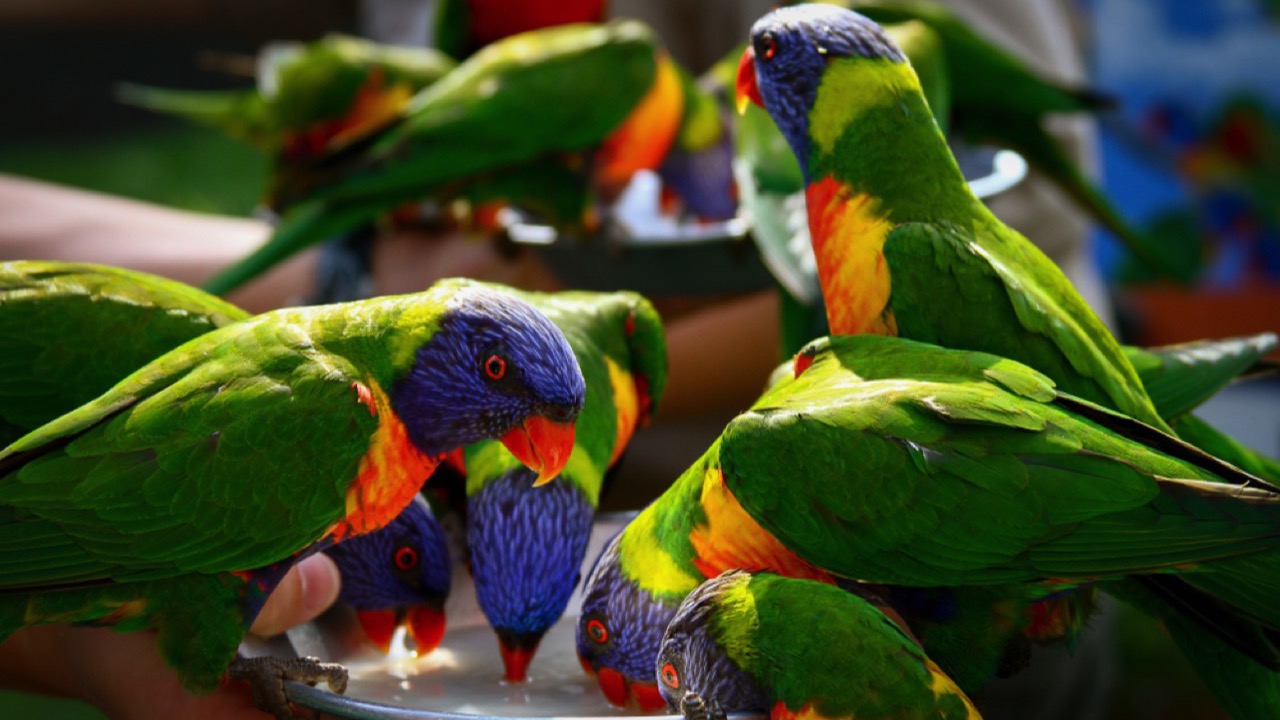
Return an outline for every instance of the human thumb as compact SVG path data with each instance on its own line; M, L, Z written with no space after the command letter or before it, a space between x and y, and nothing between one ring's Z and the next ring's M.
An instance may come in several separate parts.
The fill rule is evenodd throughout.
M336 601L341 581L339 572L333 561L323 554L318 553L305 559L290 569L269 597L250 628L251 633L264 637L278 634L294 626L315 618Z

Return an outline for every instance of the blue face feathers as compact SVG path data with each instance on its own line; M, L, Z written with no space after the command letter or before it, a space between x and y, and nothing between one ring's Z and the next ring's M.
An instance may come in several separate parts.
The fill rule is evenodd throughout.
M772 709L768 695L759 687L751 676L737 666L711 635L709 624L719 598L729 586L741 580L746 574L739 571L729 571L702 584L684 599L664 632L655 668L659 689L669 708L676 712L685 712L685 704L696 698L721 712L768 712Z
M414 366L395 388L393 402L413 441L427 455L435 455L482 439L499 437L531 415L540 415L561 423L575 420L585 397L585 384L575 356L561 332L550 320L524 301L475 285L459 282L439 330L418 352Z
M576 630L576 644L580 657L597 669L608 668L618 671L630 681L654 683L653 669L658 653L663 631L676 611L676 605L664 603L625 577L621 569L618 548L621 536L620 532L605 547L588 577L583 596L582 609Z
M877 24L859 14L837 6L821 4L803 4L776 10L764 16L753 25L750 36L759 91L767 109L788 140L807 174L809 147L809 116L827 65L838 58L859 58L906 62L905 55Z
M340 599L359 610L388 610L420 605L442 607L451 587L451 566L445 537L425 500L418 496L398 517L386 526L375 532L350 538L329 548L326 552L337 564L342 575Z

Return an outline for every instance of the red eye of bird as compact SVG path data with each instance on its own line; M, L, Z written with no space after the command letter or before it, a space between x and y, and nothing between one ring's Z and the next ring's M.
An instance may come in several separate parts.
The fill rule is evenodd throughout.
M506 371L506 360L499 355L495 354L488 357L484 363L484 371L489 378L496 381L502 379Z
M418 554L413 548L405 546L396 550L394 557L395 566L400 570L405 571L411 570L418 565Z
M776 52L776 39L770 34L763 35L761 40L763 49L762 57L766 60L771 60L774 56Z
M599 644L603 644L609 640L609 633L605 625L600 620L592 619L587 626L587 633L591 640Z
M678 689L680 685L679 676L673 664L669 662L663 665L660 672L660 678L666 686L672 689Z

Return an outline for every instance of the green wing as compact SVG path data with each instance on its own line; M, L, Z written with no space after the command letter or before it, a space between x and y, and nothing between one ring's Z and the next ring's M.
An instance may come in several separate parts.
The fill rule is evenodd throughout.
M106 394L17 440L0 457L0 587L29 589L99 581L153 579L193 572L220 572L256 568L284 558L323 538L344 514L345 496L377 422L357 400L351 382L366 380L343 358L320 352L300 325L256 319L222 328L185 344L131 375Z
M267 244L208 283L208 290L222 294L304 247L351 228L401 204L431 196L447 185L505 167L589 149L617 126L650 87L655 71L656 39L647 27L633 20L604 24L563 26L513 36L484 48L409 102L400 119L376 135L328 156L295 182L296 188L279 187L279 195L296 200Z
M971 228L963 229L911 222L897 226L886 240L883 253L891 272L891 304L900 337L961 349L980 350L1020 361L1050 376L1062 391L1108 406L1165 431L1169 429L1156 413L1137 376L1118 344L1052 261L984 210Z
M959 353L890 338L839 338L797 380L764 396L751 410L732 421L722 437L720 459L727 486L753 518L807 560L846 576L873 582L922 586L1020 582L1049 578L1072 579L1155 571L1273 546L1278 491L1146 427L1078 401L1070 401L1071 412L1044 398L1045 378L1016 363L976 353ZM1103 422L1160 443L1160 449L1120 435Z
M1257 335L1219 340L1205 340L1153 348L1122 347L1138 374L1147 392L1161 417L1171 419L1190 411L1224 387L1243 375L1266 369L1262 359L1278 347L1275 333L1262 333Z
M181 344L218 327L249 317L244 311L188 285L149 274L99 265L37 261L20 261L0 264L0 446L92 399L141 366Z

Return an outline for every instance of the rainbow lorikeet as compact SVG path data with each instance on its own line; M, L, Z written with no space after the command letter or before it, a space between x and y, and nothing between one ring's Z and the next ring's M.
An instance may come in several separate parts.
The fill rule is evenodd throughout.
M48 421L101 395L134 370L186 341L234 321L247 319L250 314L194 287L151 274L109 266L51 261L14 261L0 265L0 367L10 381L0 387L0 443L5 445ZM343 576L342 599L359 608L362 625L374 643L384 647L396 625L391 619L405 619L421 653L435 647L444 628L443 601L449 592L450 572L442 531L429 510L414 503L387 527L331 547L328 552ZM422 560L405 568L401 548ZM129 343L117 342L128 335Z
M1270 515L1274 488L1152 429L1056 391L1046 377L1011 360L863 334L812 343L794 362L799 378L784 378L747 413L735 419L708 452L608 544L587 580L578 630L578 651L612 701L653 705L652 665L660 632L681 600L703 580L727 569L763 570L830 583L855 578L885 585L882 596L912 627L932 657L967 690L977 689L1001 668L1009 643L1026 633L1035 640L1071 639L1088 611L1088 595L1064 604L1062 592L1111 573L1130 574L1123 560L1102 557L1138 552L1145 542L1176 544L1154 520L1144 527L1142 502L1166 502L1152 475L1208 481L1203 507L1178 499L1197 513L1216 505L1219 497L1249 496L1256 486L1266 499L1233 509ZM974 578L972 565L1014 550L1029 560L1041 553L1091 567L1084 574L1041 568L1020 577L1008 567ZM1006 512L1048 490L1038 501L1071 514L1072 531ZM1206 536L1228 541L1218 522L1169 511L1159 517ZM1255 606L1257 599L1217 589L1231 606L1220 617L1265 617ZM914 589L951 588L944 602L925 597L950 613L931 616ZM1092 520L1131 534L1132 548L1101 533L1086 540ZM1040 534L1029 544L1000 548L1004 532ZM987 493L1002 510L972 502L961 488ZM890 570L854 565L863 552ZM826 478L811 495L797 478ZM1247 649L1256 658L1273 652L1266 641ZM1190 585L1204 585L1212 573L1183 576ZM1203 595L1201 591L1181 586L1166 597ZM913 519L900 521L883 509L898 506ZM976 380L982 399L960 400ZM1021 486L1030 496L992 482L996 477ZM954 487L943 482L951 472L969 478ZM835 497L846 497L849 506L837 510ZM1241 484L1212 486L1228 477ZM1249 644L1247 631L1231 641ZM948 546L932 557L934 543Z
M1022 236L995 218L969 189L924 102L916 76L898 47L878 26L855 13L832 5L805 5L776 11L758 21L739 69L739 102L756 101L770 112L799 161L805 179L808 222L831 333L874 332L993 353L1023 361L1050 375L1064 391L1098 402L1166 431L1170 430L1153 407L1122 349L1054 264ZM1210 427L1196 425L1206 435L1185 438L1196 443L1231 450L1231 441ZM1260 464L1245 454L1226 458L1237 465ZM904 172L903 158L910 158L916 172Z
M1117 342L1056 266L1033 245L990 213L969 189L923 97L917 77L900 49L871 20L836 6L815 4L779 9L756 21L740 67L738 94L767 108L796 155L805 179L809 227L832 334L873 333L906 337L950 347L981 350L1021 360L1052 376L1062 390L1105 405L1166 431Z
M656 166L679 125L681 96L677 76L649 28L639 22L622 20L600 25L568 25L521 33L490 44L411 99L395 117L364 138L278 178L272 200L281 217L273 235L261 248L212 279L205 287L215 293L225 293L302 248L364 224L401 205L432 197L443 202L462 198L476 205L497 201L528 209L556 225L575 226L585 222L591 192L606 198L619 192L637 166ZM652 135L653 143L634 142L639 134Z
M683 601L664 634L655 673L668 708L693 720L720 718L731 712L767 713L771 720L806 718L892 718L904 720L980 720L980 715L964 692L932 662L906 631L858 595L821 583L764 573L754 574L735 570L726 572L700 585Z
M445 535L426 500L418 496L395 519L375 532L349 538L325 550L343 573L339 600L352 607L366 636L384 652L388 650L396 628L404 624L418 654L426 654L439 645L446 627L445 602L450 592L452 567Z
M578 23L603 23L607 14L607 0L558 0L554 2L529 2L525 0L440 0L435 6L433 42L437 49L458 60L465 59L487 45L512 35L541 28Z
M465 515L469 563L479 605L497 634L507 682L522 682L541 638L563 613L577 584L594 516L607 475L623 455L636 429L648 423L657 409L666 381L666 347L661 320L648 300L632 292L597 293L587 292L532 293L503 289L540 310L563 331L583 373L587 389L583 408L578 418L574 449L560 474L537 491L528 490L536 478L498 442L483 441L465 447L460 464L465 477Z
M438 80L457 65L455 61L437 50L387 45L347 35L331 34L310 42L276 42L265 45L256 59L256 87L242 90L193 91L124 84L117 89L117 97L123 102L214 127L261 150L271 159L273 175L288 173L291 166L304 167L359 141L396 118L416 92Z
M572 447L574 422L583 400L583 379L564 337L549 320L522 301L481 288L442 285L419 294L272 312L206 332L151 361L96 398L20 437L0 454L0 637L28 625L63 622L109 623L124 631L156 628L160 652L192 692L210 691L229 667L236 677L246 665L232 657L272 585L295 560L335 542L379 529L403 510L444 455L482 437L501 437L514 454L549 479L562 469ZM282 697L272 707L287 714Z

